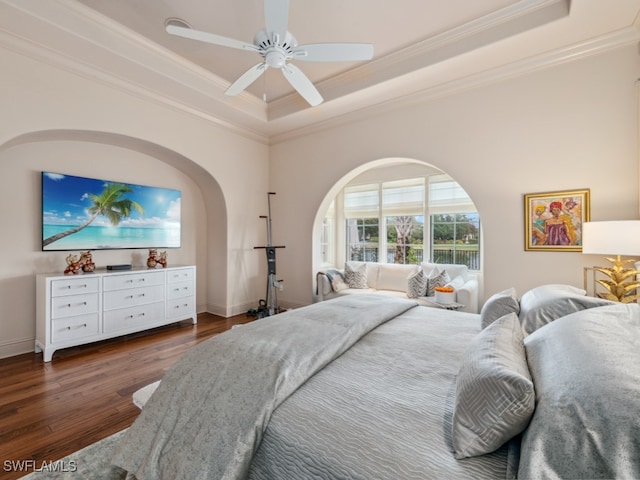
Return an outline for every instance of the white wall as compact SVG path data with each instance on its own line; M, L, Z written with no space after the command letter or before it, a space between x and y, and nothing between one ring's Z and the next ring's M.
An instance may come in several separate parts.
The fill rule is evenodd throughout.
M187 190L185 220L194 230L185 229L184 248L169 253L174 262L198 264L198 308L226 315L243 312L264 296L264 255L252 248L265 241L266 192L273 190L274 244L287 246L278 252L278 277L285 280L281 304L300 305L313 301L313 226L323 201L356 174L393 156L429 163L453 176L472 197L482 217L485 285L485 296L512 285L520 292L539 284L557 282L582 285L582 266L602 261L575 253L524 252L523 193L590 187L592 220L638 218L638 107L634 83L640 71L636 46L631 46L485 86L429 100L416 100L380 114L368 113L364 120L347 122L269 146L213 123L133 95L0 48L0 112L0 203L5 221L0 239L0 357L31 350L35 329L34 273L60 269L62 254L39 251L37 170L48 169ZM136 252L121 251L95 255L106 263L137 262Z
M587 188L591 189L591 220L638 219L638 108L635 82L640 72L637 46L630 46L485 86L430 100L418 101L408 106L377 115L369 114L366 120L342 124L311 135L282 142L272 146L270 155L271 185L279 196L274 204L274 237L287 247L279 257L279 276L285 280L285 290L280 296L281 301L294 305L308 303L312 298L316 259L312 258L313 230L320 205L332 188L345 182L369 163L390 157L412 158L436 166L454 177L471 196L481 215L484 283L484 297L513 285L520 294L534 286L545 283L563 283L582 286L582 266L604 263L600 258L572 252L524 252L524 193Z
M54 170L63 173L180 189L183 193L183 248L168 251L169 262L198 265L197 308L224 315L240 313L253 306L263 294L263 259L252 248L265 242L264 228L258 216L264 214L266 193L268 189L268 146L205 120L129 94L88 78L81 77L0 48L0 92L0 202L4 223L0 237L0 357L32 350L35 333L35 274L64 269L64 252L40 252L40 189L38 177L40 170ZM99 267L111 263L142 263L146 258L140 251L118 250L93 254Z

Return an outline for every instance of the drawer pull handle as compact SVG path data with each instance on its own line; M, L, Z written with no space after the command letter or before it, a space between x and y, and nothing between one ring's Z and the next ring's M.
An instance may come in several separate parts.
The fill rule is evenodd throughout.
M130 295L125 298L132 299L133 299L133 295Z
M87 326L87 324L85 323L81 325L77 325L73 327L73 328L77 329L82 328L86 328ZM71 330L72 329L72 326L67 326L67 330Z

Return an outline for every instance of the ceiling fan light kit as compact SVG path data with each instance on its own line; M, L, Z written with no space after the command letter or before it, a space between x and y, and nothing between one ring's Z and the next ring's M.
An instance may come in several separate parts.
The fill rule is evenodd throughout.
M257 32L253 40L253 44L214 34L192 29L187 22L177 18L170 18L165 21L165 28L169 34L226 47L254 51L264 59L246 71L224 93L231 96L238 95L254 82L269 68L276 68L281 70L284 76L294 89L313 107L322 103L323 98L308 77L296 66L290 63L291 59L316 62L363 61L373 58L374 50L372 44L356 43L326 43L302 45L298 46L295 38L287 29L289 4L288 0L264 0L265 27Z

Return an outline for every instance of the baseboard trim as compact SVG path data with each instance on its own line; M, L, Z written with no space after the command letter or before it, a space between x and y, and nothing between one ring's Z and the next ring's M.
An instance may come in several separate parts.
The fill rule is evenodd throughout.
M35 338L31 338L29 339L19 339L0 343L0 358L6 358L26 353L33 353L35 350Z

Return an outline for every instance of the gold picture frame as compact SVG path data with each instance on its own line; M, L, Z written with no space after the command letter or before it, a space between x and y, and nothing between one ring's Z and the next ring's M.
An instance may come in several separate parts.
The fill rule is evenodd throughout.
M525 226L525 251L582 251L582 225L590 220L590 190L586 189L524 194Z

